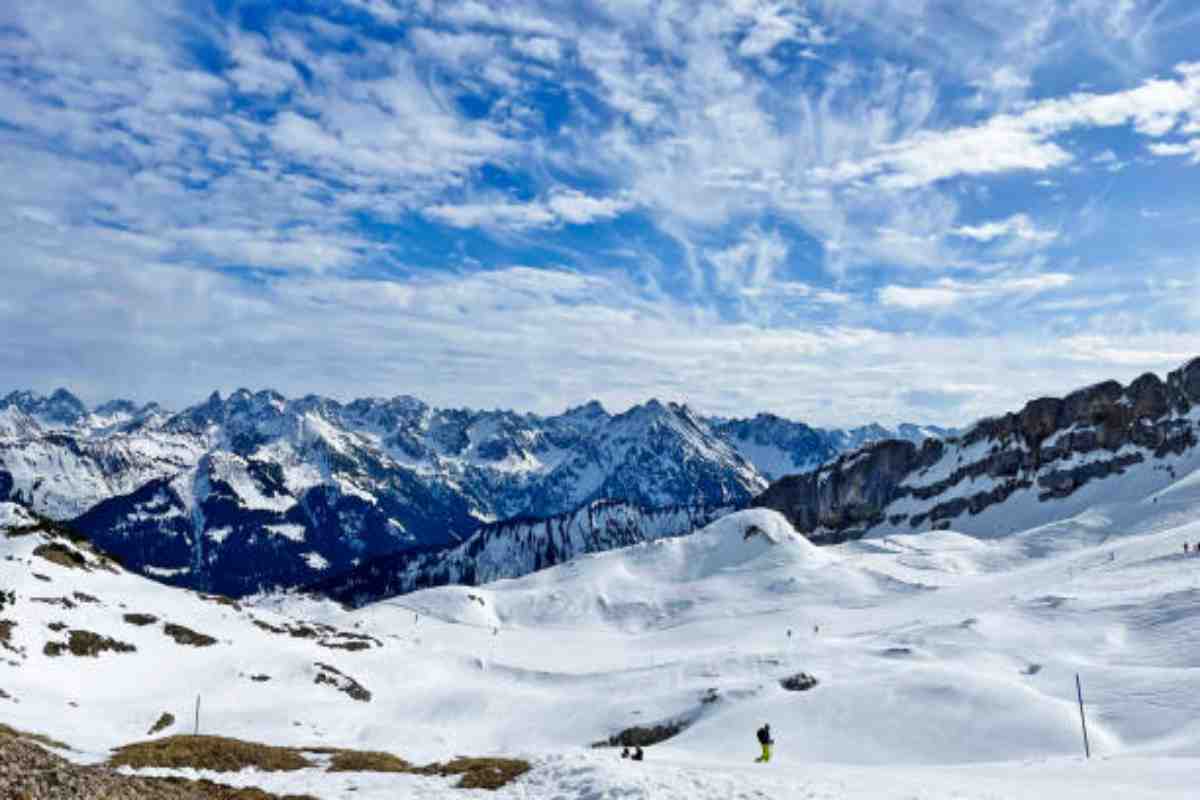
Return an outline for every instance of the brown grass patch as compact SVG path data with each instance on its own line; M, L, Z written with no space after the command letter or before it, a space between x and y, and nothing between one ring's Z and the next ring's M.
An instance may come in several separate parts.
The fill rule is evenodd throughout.
M30 733L13 728L3 723L0 723L0 737L11 738L24 739L36 742L40 744L59 749L68 750L72 750L71 747L62 742L41 734Z
M58 542L51 542L40 545L34 549L33 554L58 565L71 569L81 569L86 571L89 569L85 557L77 551Z
M354 652L370 649L371 645L367 642L363 641L346 641L348 642L326 641L322 640L317 642L318 645L330 649L339 649Z
M332 756L327 772L362 772L395 773L443 777L460 776L457 788L494 790L501 788L530 770L532 766L524 760L501 758L473 758L459 757L449 762L415 766L393 754L376 751L360 751L322 746L307 748L277 747L218 736L172 736L161 739L127 745L117 749L107 763L110 767L127 766L137 769L150 767L210 769L216 771L237 771L249 767L267 771L292 771L315 767L304 755L319 754ZM214 795L222 800L257 800L274 796L250 793Z
M449 762L415 766L399 757L383 752L345 750L334 748L314 748L304 752L328 754L332 756L328 772L384 772L443 777L461 776L456 788L494 790L503 787L530 770L531 766L526 760L499 758L477 758L459 757Z
M235 788L205 780L195 781L179 777L156 778L121 775L103 767L77 765L24 739L0 737L0 762L6 769L0 769L0 796L17 800L31 800L35 798L88 798L156 800L318 800L310 795L294 795L278 796L253 787Z
M237 788L201 780L193 784L198 788L206 792L205 800L320 800L312 795L287 795L281 796L268 793L255 787ZM185 783L191 784L193 782L185 781Z
M111 651L124 653L136 651L136 646L84 630L72 629L69 634L67 648L75 656L97 657L100 652Z
M369 702L372 697L372 693L352 678L327 664L316 662L314 665L318 670L314 680L315 684L327 684L346 694L353 699L362 702Z
M332 752L332 759L327 771L332 772L386 772L407 773L412 772L413 766L407 761L389 753L374 751L334 750Z
M29 597L31 602L43 603L49 605L55 605L60 606L65 610L71 610L75 608L76 604L68 598L64 597Z
M295 749L265 745L225 737L201 735L197 736L174 736L124 746L115 750L108 764L114 766L210 769L216 771L237 771L251 766L264 771L292 771L313 767L312 763L300 755Z
M158 621L157 617L151 614L135 613L127 613L123 615L124 622L138 626L144 626L152 624Z
M198 593L198 595L201 599L221 605L229 607L239 612L243 609L239 602L225 595Z
M496 758L469 758L459 757L448 763L431 765L425 769L442 776L461 775L457 788L495 790L501 788L531 770L531 765L526 761L518 759Z
M180 625L172 623L166 623L164 626L164 633L174 639L178 644L199 647L210 646L217 643L217 639L213 637L197 632Z

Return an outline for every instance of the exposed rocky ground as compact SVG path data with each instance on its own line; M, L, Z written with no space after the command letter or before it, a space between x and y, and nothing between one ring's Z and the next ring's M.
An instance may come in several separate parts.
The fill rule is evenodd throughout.
M147 778L122 775L109 768L76 765L24 738L0 734L0 797L9 800L317 800L311 797L295 795L279 796L256 789L238 789L206 781L193 781L176 778Z

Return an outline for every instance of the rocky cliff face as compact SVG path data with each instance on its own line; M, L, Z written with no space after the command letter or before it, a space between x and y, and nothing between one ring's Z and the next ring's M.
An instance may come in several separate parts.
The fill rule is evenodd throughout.
M839 541L875 530L915 530L950 526L967 531L985 511L1002 508L1019 498L1023 504L1047 504L1073 496L1081 488L1142 465L1161 466L1165 475L1174 476L1173 459L1194 452L1200 417L1200 357L1170 373L1165 381L1147 372L1126 387L1112 380L1081 389L1061 398L1042 398L1029 402L1021 411L979 421L959 437L927 440L921 444L895 440L876 442L807 473L789 476L773 484L754 501L754 505L776 509L785 514L798 529L818 541ZM982 527L995 525L991 514Z

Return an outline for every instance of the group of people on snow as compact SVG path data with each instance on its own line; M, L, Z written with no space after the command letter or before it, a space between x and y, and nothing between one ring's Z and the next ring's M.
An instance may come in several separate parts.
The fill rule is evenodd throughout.
M629 759L636 761L640 761L644 760L644 752L640 746L635 746L632 752L628 746L623 748L620 758Z
M1186 540L1183 544L1183 550L1185 555L1191 553L1200 554L1200 542L1197 542L1193 548Z

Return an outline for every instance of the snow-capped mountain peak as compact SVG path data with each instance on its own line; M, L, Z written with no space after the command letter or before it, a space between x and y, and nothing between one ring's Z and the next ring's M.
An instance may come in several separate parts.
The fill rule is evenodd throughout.
M81 408L63 393L49 399L17 392L0 411L0 499L16 498L51 518L71 521L134 566L165 580L237 594L268 586L305 584L395 551L439 549L468 539L481 527L508 519L567 516L597 501L618 501L649 511L682 507L706 509L743 506L774 477L832 457L848 436L765 415L749 420L710 420L681 404L651 400L614 415L594 401L549 417L498 410L437 409L409 396L361 399L346 403L314 395L292 400L274 391L239 389L225 397L215 391L204 401L171 415L156 406L114 401L50 429L22 409L69 419Z

